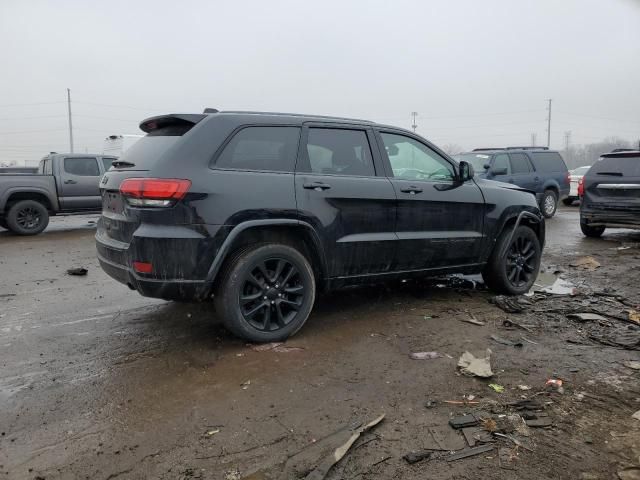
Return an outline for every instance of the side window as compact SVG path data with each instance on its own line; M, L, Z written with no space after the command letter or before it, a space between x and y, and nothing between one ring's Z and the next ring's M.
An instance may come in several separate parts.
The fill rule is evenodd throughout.
M509 157L507 154L497 154L494 158L492 169L495 172L501 172L495 174L502 175L506 175L511 174L511 170L510 166Z
M511 161L512 174L520 174L529 173L533 170L527 156L522 153L510 153Z
M73 158L64 158L64 169L66 173L78 176L99 176L100 172L96 158L84 158L77 157Z
M543 172L563 172L567 170L566 166L561 156L556 152L531 152L532 158L537 170Z
M375 176L371 150L366 132L362 130L354 130L330 128L309 128L307 144L307 151L310 171L314 173L342 175L369 176Z
M215 166L221 168L244 170L260 170L284 172L293 172L297 153L300 129L296 127L247 127L237 132L218 157Z
M102 161L104 166L104 170L107 171L111 168L112 164L113 161L117 159L109 157L108 157L102 157Z
M380 133L390 162L394 177L415 180L451 180L455 178L455 172L453 166L446 160L425 145L409 137L403 135L387 133Z

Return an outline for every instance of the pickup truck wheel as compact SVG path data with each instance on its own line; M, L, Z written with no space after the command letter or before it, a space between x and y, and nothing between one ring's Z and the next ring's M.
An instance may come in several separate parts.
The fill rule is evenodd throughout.
M553 190L546 190L544 193L540 204L541 210L545 218L549 218L553 217L555 213L557 208L558 198L556 194Z
M533 285L538 275L542 250L538 239L534 231L526 226L519 226L514 232L512 228L505 229L500 235L483 273L483 277L488 287L497 292L512 295L520 295L526 293Z
M281 244L261 244L247 247L237 252L227 261L214 296L215 306L225 325L231 332L240 337L255 342L266 342L281 341L295 334L305 323L312 309L316 293L315 278L310 262L297 249Z
M606 227L601 226L593 227L595 226L590 226L582 221L581 220L580 225L581 229L584 235L591 238L597 238L601 237L604 232Z
M39 202L34 200L22 200L14 204L10 207L6 217L7 226L9 230L19 235L35 235L43 231L47 226L49 222L49 215L46 207Z

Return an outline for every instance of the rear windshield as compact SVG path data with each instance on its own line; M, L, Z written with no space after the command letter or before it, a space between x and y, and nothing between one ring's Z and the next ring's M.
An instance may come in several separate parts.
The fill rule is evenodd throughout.
M192 128L194 124L179 124L153 130L145 136L141 138L137 141L118 158L118 163L112 168L116 170L147 170L151 169L158 159L170 148L180 141L182 135Z
M530 152L529 154L531 157L537 171L542 172L567 172L567 168L560 154L556 152Z
M605 157L600 158L590 169L589 174L621 176L628 177L640 177L640 156L635 157L613 157L609 158Z

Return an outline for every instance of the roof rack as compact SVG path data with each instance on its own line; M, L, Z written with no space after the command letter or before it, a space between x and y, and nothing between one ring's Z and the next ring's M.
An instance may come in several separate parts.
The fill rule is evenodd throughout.
M496 147L490 148L492 147L489 147L485 148L476 148L471 151L486 151L501 150L505 150L505 148L501 147Z
M509 146L511 147L506 147L507 150L549 150L549 148L544 146Z

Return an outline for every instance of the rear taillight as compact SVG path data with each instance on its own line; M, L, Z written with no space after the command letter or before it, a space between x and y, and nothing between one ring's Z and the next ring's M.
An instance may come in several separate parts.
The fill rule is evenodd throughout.
M142 207L166 207L174 204L185 196L191 185L191 181L182 179L131 178L123 181L120 187L120 192L127 200L130 205Z
M584 196L584 177L581 177L579 180L577 189L579 198Z

